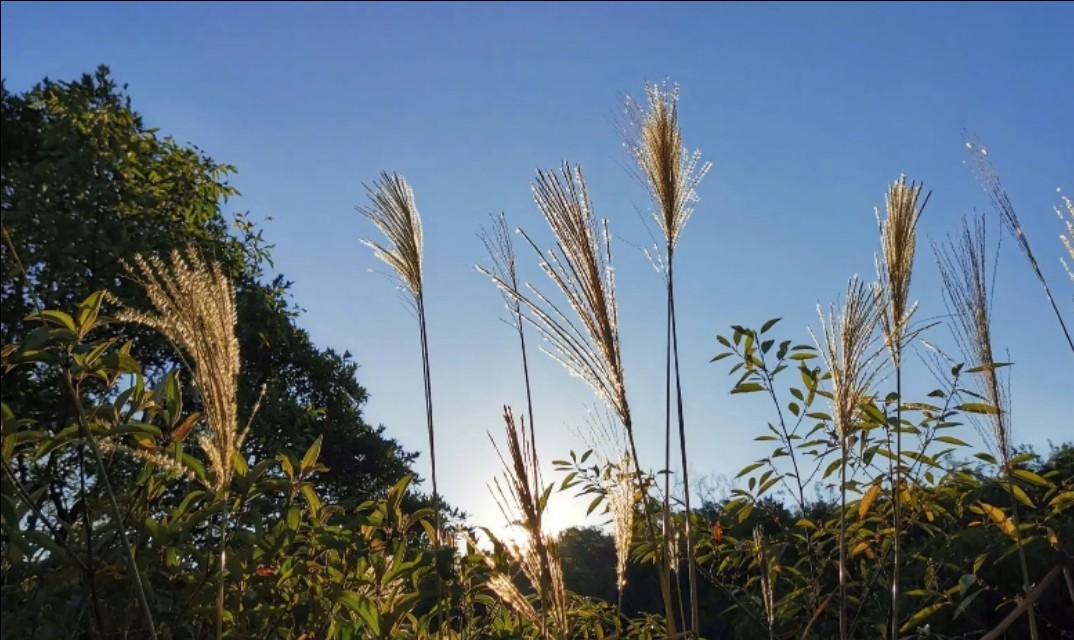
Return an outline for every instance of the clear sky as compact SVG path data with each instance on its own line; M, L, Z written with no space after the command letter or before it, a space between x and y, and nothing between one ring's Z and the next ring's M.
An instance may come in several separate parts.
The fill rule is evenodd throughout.
M308 311L300 318L318 344L352 351L371 397L366 414L413 450L426 450L416 327L385 280L367 272L378 265L358 240L375 232L352 208L364 200L363 186L383 169L402 171L413 184L425 224L428 307L442 493L484 525L500 522L485 485L498 470L485 430L499 435L501 404L523 405L515 338L498 320L501 298L471 267L484 256L474 231L498 210L547 241L528 189L535 170L569 159L584 165L597 214L610 217L615 232L626 375L645 465L658 465L662 448L663 305L661 280L633 246L649 243L639 212L648 212L648 197L632 177L617 127L625 93L640 94L644 82L670 77L682 86L681 115L688 146L700 146L715 166L699 190L702 199L679 245L676 274L692 478L730 474L767 450L751 440L771 417L762 397L729 397L725 363L707 364L717 348L713 337L732 323L755 324L780 315L785 336L806 342L817 304L833 300L853 272L871 276L877 241L873 208L901 171L934 191L921 226L923 240L912 290L926 317L943 313L929 242L955 229L961 216L988 205L964 164L961 130L973 130L985 139L1068 319L1074 316L1071 284L1061 270L1056 188L1074 191L1074 7L1069 4L714 5L684 4L397 5L289 4L2 4L2 74L10 91L24 90L45 76L69 80L101 63L109 65L149 124L240 168L233 182L244 194L226 205L264 219L278 269L295 281L294 300ZM1037 283L1010 240L1005 242L996 292L996 342L1015 362L1012 391L1017 440L1038 446L1072 437L1070 402L1074 365ZM545 462L585 446L570 431L581 424L594 395L543 355L533 356L539 447ZM584 504L555 499L553 525L580 522ZM522 253L526 277L541 281L532 256ZM917 375L910 393L933 389L933 380ZM933 330L932 340L950 344L946 331Z

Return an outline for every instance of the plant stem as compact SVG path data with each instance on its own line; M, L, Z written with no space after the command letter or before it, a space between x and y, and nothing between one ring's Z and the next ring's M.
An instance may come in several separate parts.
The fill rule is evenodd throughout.
M693 548L692 529L692 513L687 458L687 449L677 337L677 319L675 304L673 279L672 252L669 245L668 284L668 294L670 314L672 352L674 359L674 368L676 387L677 411L684 495L686 548L688 564L688 577L690 593L691 627L693 637L700 637L699 609L696 570Z
M627 410L624 425L631 453L642 496L642 501L648 532L658 563L660 589L665 612L665 626L667 637L672 638L677 636L674 608L671 596L669 568L666 543L658 545L655 525L648 498L648 493L645 488L634 436L632 420Z
M901 357L898 357L896 363L896 394L897 398L896 415L896 444L894 484L892 490L894 531L893 536L893 560L892 601L891 610L892 628L891 639L897 638L900 627L899 604L898 600L900 595L900 564L901 560L900 549L901 517L901 486L902 482L901 471L901 428L902 424Z
M842 446L841 451L842 459L840 496L841 494L840 511L839 554L839 575L840 605L839 616L840 640L847 640L847 609L846 586L846 478L847 452L848 444L846 435L841 435Z
M416 297L420 334L421 352L423 370L424 390L430 455L431 473L431 481L433 493L435 533L433 544L437 565L439 561L441 527L442 527L440 502L437 481L433 411L427 333L423 291L419 291ZM437 571L437 598L438 606L443 606L443 596L442 581ZM441 623L443 619L443 610L440 614Z
M1018 552L1019 559L1023 580L1023 593L1028 595L1030 591L1029 584L1030 580L1028 566L1020 529L1020 519L1018 506L1013 493L1009 490L1014 483L1011 477L1010 468L1009 464L1006 465L1007 471L1008 492L1011 498L1012 510L1012 520L1014 524L1015 536ZM1030 634L1031 640L1039 640L1039 635L1036 618L1033 606L1030 606L1027 611L1030 630Z
M670 487L670 478L671 474L670 463L671 421L671 340L672 326L671 319L672 309L671 302L670 273L669 271L667 292L668 300L666 311L665 373L665 439L663 472L664 486L662 509L662 516L664 536L663 547L666 554L671 540ZM681 614L681 588L677 590ZM683 618L684 627L688 624ZM667 557L670 561L670 553Z

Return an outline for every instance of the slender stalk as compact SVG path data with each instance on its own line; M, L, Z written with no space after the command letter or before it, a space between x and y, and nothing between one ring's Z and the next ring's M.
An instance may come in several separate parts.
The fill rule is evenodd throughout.
M677 334L677 320L675 307L672 254L672 247L668 246L669 261L668 266L668 294L671 331L671 348L673 355L676 386L676 399L680 449L684 491L686 549L688 562L688 577L690 592L691 628L694 637L699 637L700 632L699 609L697 586L696 567L693 548L692 527L692 513L687 457L687 447L684 420L683 399L679 361Z
M1045 277L1035 257L1016 211L991 162L988 151L979 140L965 135L965 145L971 160L971 166L982 188L989 195L994 208L1008 230L1015 239L1028 264L1043 288L1047 299L1055 315L1070 350L1074 354L1074 339L1068 329ZM1030 615L1032 620L1032 609Z
M225 608L225 577L226 555L226 530L227 532L226 513L221 515L219 523L220 531L220 537L216 583L216 598L215 637L219 640L223 640L223 616ZM224 497L225 502L228 500Z
M897 638L900 626L899 602L901 579L901 556L900 552L901 540L901 495L902 477L901 473L902 457L901 437L902 421L901 358L896 363L896 394L897 398L896 415L896 451L894 465L894 483L892 491L893 509L893 557L891 617L892 621L892 633L891 638Z
M671 288L667 289L668 300L666 311L665 375L665 430L663 472L664 486L662 506L662 519L664 535L664 549L669 551L671 542L671 507L670 503L671 491L671 461L670 463L672 418L671 405L671 357L672 323ZM682 603L681 590L678 588L680 612ZM687 625L685 618L683 618L684 627ZM670 561L670 552L667 557Z
M841 440L841 452L842 460L841 471L840 504L839 560L838 567L839 573L838 580L840 596L839 623L840 640L847 640L847 602L846 577L847 573L846 566L846 483L847 449L847 435L842 435Z
M431 378L426 318L423 291L419 290L416 296L416 306L419 324L424 387L424 394L430 455L431 479L434 509L434 525L436 534L433 541L434 550L438 563L441 546L442 520L440 499L438 490L432 396L431 389ZM437 602L442 607L444 600L443 582L438 573L436 575L437 595ZM438 633L443 633L442 624L445 611L440 611L441 627Z

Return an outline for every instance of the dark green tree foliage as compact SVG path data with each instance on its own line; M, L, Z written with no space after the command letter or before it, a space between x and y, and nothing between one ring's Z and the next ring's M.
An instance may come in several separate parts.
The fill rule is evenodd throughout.
M1 338L5 344L19 342L32 327L24 318L37 308L71 309L90 291L105 288L124 302L139 306L143 295L138 285L123 277L122 261L138 253L162 255L191 243L225 266L236 283L243 368L239 406L251 408L263 383L267 390L248 445L254 455L301 454L319 434L325 437L323 460L330 470L319 477L318 488L333 497L353 502L382 493L404 475L415 455L405 451L380 428L366 424L360 410L368 395L355 376L357 367L348 354L316 347L296 322L299 311L288 299L289 282L280 277L265 284L262 269L271 258L260 234L244 214L229 223L220 207L238 191L227 181L235 168L216 162L195 146L182 145L147 126L104 66L74 82L44 81L22 95L2 91L2 168L3 257ZM69 419L65 403L55 401L59 386L49 378L18 371L4 380L6 401L21 415L57 429ZM136 355L147 372L166 372L179 366L169 345L159 335L128 325L112 325L103 330L124 340L136 340ZM49 472L58 478L73 473L72 460L58 459ZM57 509L64 512L62 482L53 483Z

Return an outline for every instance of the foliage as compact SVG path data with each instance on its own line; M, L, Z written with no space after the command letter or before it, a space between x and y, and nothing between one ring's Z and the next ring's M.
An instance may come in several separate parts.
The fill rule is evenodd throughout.
M545 266L573 303L601 309L579 319L591 332L578 331L543 298L526 299L514 277L497 281L515 307L523 358L522 308L573 357L625 426L630 446L613 436L554 464L562 479L544 483L531 430L506 411L507 441L500 495L509 518L526 530L528 549L488 536L488 547L458 521L439 527L440 505L417 494L409 467L414 457L361 418L366 395L349 354L318 349L299 326L285 278L263 281L269 249L246 215L230 231L220 207L235 192L225 179L233 169L147 129L104 69L73 83L44 82L22 96L3 92L3 275L0 536L0 637L325 638L663 638L695 609L699 636L714 638L833 638L845 609L850 637L890 638L893 541L901 541L900 637L966 638L999 629L1021 638L1032 614L1044 638L1073 638L1074 445L1064 444L1043 457L1004 441L999 456L966 443L965 423L1010 421L998 394L981 393L1008 363L939 361L939 387L917 402L883 390L886 379L837 371L845 341L821 357L816 347L777 335L778 318L755 328L733 325L712 361L730 363L731 395L761 394L774 414L754 440L774 446L771 453L744 466L727 498L671 512L659 532L647 515L660 510L659 475L640 470L625 394L611 280L610 254L591 211L580 173L540 174L538 196L561 243ZM239 347L238 393L215 398L237 425L252 424L249 440L235 439L227 461L206 456L207 421L203 378L165 336L121 321L116 303L145 310L145 290L121 274L121 261L175 250L201 253L224 291L234 289ZM552 534L542 529L542 513L555 489L585 498L589 513L607 516L613 536L593 527ZM863 321L855 354L871 364L870 333ZM577 291L578 276L563 265L585 265L586 295ZM863 379L847 396L836 387Z
M263 383L267 389L248 441L253 452L269 458L280 450L299 455L320 435L330 444L323 452L330 469L314 480L320 490L354 504L383 493L407 474L415 456L363 419L361 410L368 393L356 380L357 367L349 354L318 348L296 323L299 311L287 297L291 283L282 276L262 283L263 266L271 261L270 250L248 214L238 214L230 222L222 212L223 203L239 192L228 181L236 168L213 160L197 147L182 145L146 125L104 66L74 82L44 81L21 95L2 90L2 200L3 226L0 336L5 344L19 342L32 328L23 319L38 309L72 309L90 290L103 289L139 310L147 307L141 288L125 276L120 261L130 261L136 253L161 256L192 246L220 263L235 283L242 370L239 392L241 411L251 408ZM47 376L35 379L17 371L4 378L4 398L25 416L56 431L66 419L55 402L55 381ZM139 361L149 372L165 373L181 365L164 338L133 324L112 325L100 329L120 340L137 340ZM70 461L55 460L49 472L69 478L74 471ZM183 391L187 403L197 402L188 385Z

